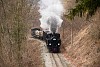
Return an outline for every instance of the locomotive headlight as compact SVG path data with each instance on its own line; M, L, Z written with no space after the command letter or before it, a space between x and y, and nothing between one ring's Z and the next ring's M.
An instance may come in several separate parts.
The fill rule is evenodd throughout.
M48 44L51 45L51 43Z
M59 42L58 45L60 45Z
M52 39L55 40L57 39Z

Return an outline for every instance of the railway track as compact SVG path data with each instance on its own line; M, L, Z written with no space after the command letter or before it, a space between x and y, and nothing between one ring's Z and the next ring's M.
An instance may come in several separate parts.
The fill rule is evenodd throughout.
M53 65L56 67L64 67L61 60L58 55L59 54L53 54L52 52L52 57L54 61L55 64Z
M42 51L41 49L42 53L43 61L45 66L43 67L71 67L69 63L68 61L67 63L67 61L62 54L63 53L49 53L49 52L45 44L45 43L40 44L42 45Z
M72 67L70 66L69 65L67 61L66 63L66 61L62 55L61 54L61 53L56 54L58 53L51 53L52 66L53 67Z

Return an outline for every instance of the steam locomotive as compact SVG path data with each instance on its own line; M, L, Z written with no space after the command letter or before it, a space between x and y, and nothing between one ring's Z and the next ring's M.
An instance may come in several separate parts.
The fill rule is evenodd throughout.
M45 41L48 49L50 53L51 52L55 52L53 53L57 52L56 53L60 52L60 48L61 44L60 34L59 33L55 33L54 31L54 33L50 33L47 31L43 32L45 31L42 31L38 28L35 28L31 29L31 34L33 37L34 38L35 38Z

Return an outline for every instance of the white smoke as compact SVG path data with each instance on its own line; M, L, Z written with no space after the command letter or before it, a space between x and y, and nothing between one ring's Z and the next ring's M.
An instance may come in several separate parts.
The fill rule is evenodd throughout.
M39 7L40 7L39 12L41 14L41 18L40 18L41 25L40 26L45 31L55 32L51 30L51 27L55 28L53 26L55 26L56 25L56 33L58 28L61 27L61 24L62 24L63 20L61 19L61 16L63 15L63 11L64 11L63 6L60 0L41 0L39 1ZM55 25L52 24L55 24ZM55 19L55 20L54 20ZM54 20L54 21L53 20ZM55 21L55 22L54 22Z

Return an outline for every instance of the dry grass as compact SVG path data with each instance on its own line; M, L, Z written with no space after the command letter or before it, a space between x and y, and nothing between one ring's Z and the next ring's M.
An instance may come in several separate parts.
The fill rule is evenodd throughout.
M38 41L32 38L28 38L27 45L24 47L26 47L25 52L23 55L23 62L22 62L25 66L23 67L43 67L43 65L41 57L41 51L40 44L42 44Z

